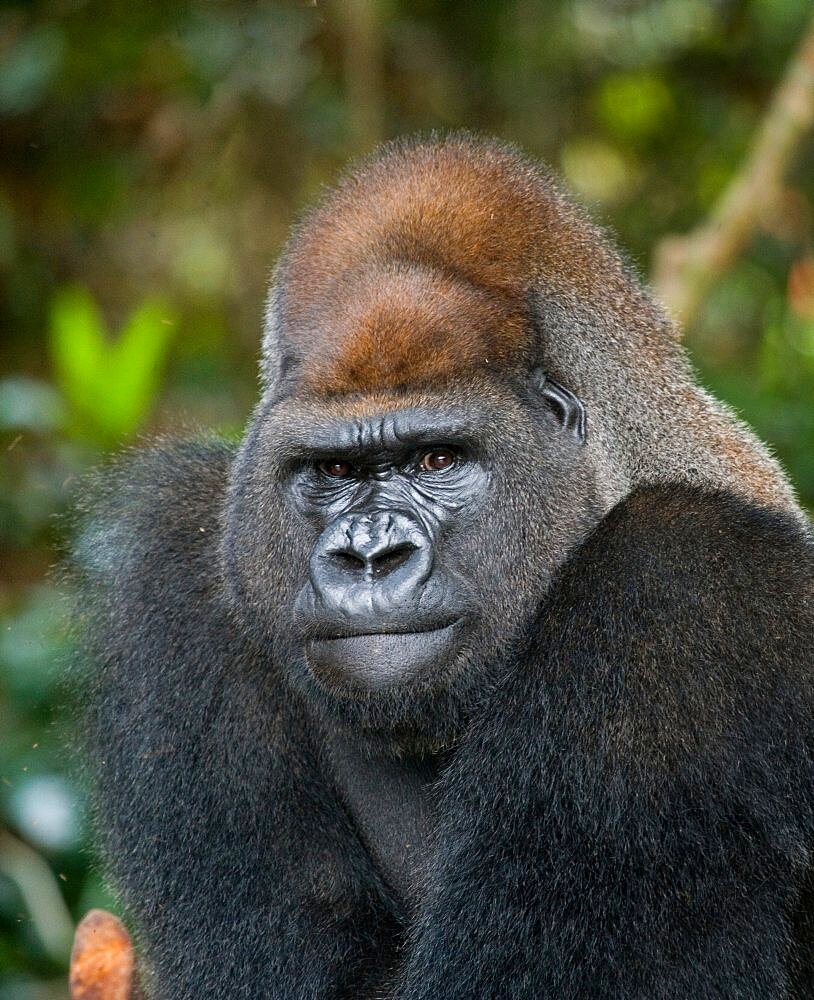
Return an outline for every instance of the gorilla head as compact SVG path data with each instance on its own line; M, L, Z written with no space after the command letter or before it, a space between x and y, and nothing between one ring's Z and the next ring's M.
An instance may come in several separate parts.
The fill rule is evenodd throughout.
M489 441L489 416L483 408L463 407L452 398L448 407L396 407L340 423L307 443L305 463L295 473L293 492L302 511L321 531L310 556L309 578L297 598L295 616L305 638L307 659L316 676L329 686L373 691L446 677L462 650L471 646L477 623L487 621L497 634L501 620L494 615L497 594L483 574L490 562L464 555L473 539L479 552L491 552L499 545L516 552L510 529L485 538L486 526L497 527L492 470L520 468L530 458L550 470L549 481L554 483L574 462L575 447L580 443L581 407L574 396L554 384L541 389L540 398L560 401L563 417L574 430L562 441L551 420L526 421L527 440L522 441L506 427L497 440ZM533 548L516 554L516 565L526 563L537 578L546 572L545 559ZM523 491L527 483L515 481L509 490ZM502 614L512 613L501 593ZM546 442L533 434L540 423Z
M531 611L526 595L542 594L560 556L583 533L598 505L583 454L584 425L581 404L571 393L536 372L522 384L483 375L471 393L435 390L432 397L409 391L367 393L319 402L292 396L267 402L258 414L241 458L228 508L227 567L243 621L265 645L274 634L287 636L287 649L270 649L317 701L360 725L443 741L471 691L483 693L483 674ZM523 521L518 512L534 507L536 518ZM569 497L582 497L577 517Z
M781 477L767 487L766 457L694 383L667 321L630 276L607 241L538 169L513 150L459 135L436 141L392 145L348 176L297 229L278 267L268 310L264 356L265 392L232 473L222 553L234 603L244 627L315 704L358 727L395 732L399 739L445 740L500 664L500 653L520 634L557 568L585 534L638 480L694 477L746 481L753 465L756 488L786 490Z

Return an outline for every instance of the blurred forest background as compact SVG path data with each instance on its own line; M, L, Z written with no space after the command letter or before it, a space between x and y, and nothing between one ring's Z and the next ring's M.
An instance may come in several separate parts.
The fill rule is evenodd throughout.
M66 997L65 968L74 921L93 904L115 908L92 864L84 793L63 750L82 691L63 685L70 645L60 593L49 573L59 554L71 489L84 468L143 435L204 426L239 432L257 391L256 360L267 277L292 220L349 159L387 137L427 128L464 126L509 138L555 166L594 214L615 229L626 252L644 274L652 273L665 237L710 225L729 186L741 175L777 90L811 26L811 0L314 0L302 3L50 0L1 4L0 8L0 1000L53 1000ZM717 257L709 286L691 311L686 341L705 383L735 406L777 450L809 507L814 505L814 140L797 135L770 192L759 170L741 194L734 249ZM790 108L805 127L811 108Z

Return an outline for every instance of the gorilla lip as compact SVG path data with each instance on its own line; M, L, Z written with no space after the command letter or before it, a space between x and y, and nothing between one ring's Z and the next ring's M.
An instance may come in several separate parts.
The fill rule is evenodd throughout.
M454 652L458 621L423 630L390 630L308 639L305 646L307 661L316 678L329 686L371 691L390 688L420 679L445 662Z
M315 627L307 631L304 636L305 640L309 642L330 642L361 638L367 638L387 636L402 636L423 635L443 631L458 624L461 619L457 618L424 625L395 625L379 628L371 627L370 623L357 629L351 627L320 631Z

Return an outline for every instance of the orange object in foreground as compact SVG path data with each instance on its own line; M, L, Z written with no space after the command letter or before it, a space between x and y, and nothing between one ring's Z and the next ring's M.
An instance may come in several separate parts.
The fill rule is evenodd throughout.
M77 927L71 956L70 975L71 1000L136 1000L138 993L135 983L135 960L133 947L128 933L121 921L106 911L97 909L89 911Z

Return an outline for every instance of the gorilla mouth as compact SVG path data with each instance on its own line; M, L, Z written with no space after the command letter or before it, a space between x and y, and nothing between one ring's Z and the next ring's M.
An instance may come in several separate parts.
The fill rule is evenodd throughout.
M383 690L416 681L443 667L456 650L459 619L450 624L418 631L392 631L370 632L325 638L309 638L305 644L306 659L316 678L328 687L370 691Z

